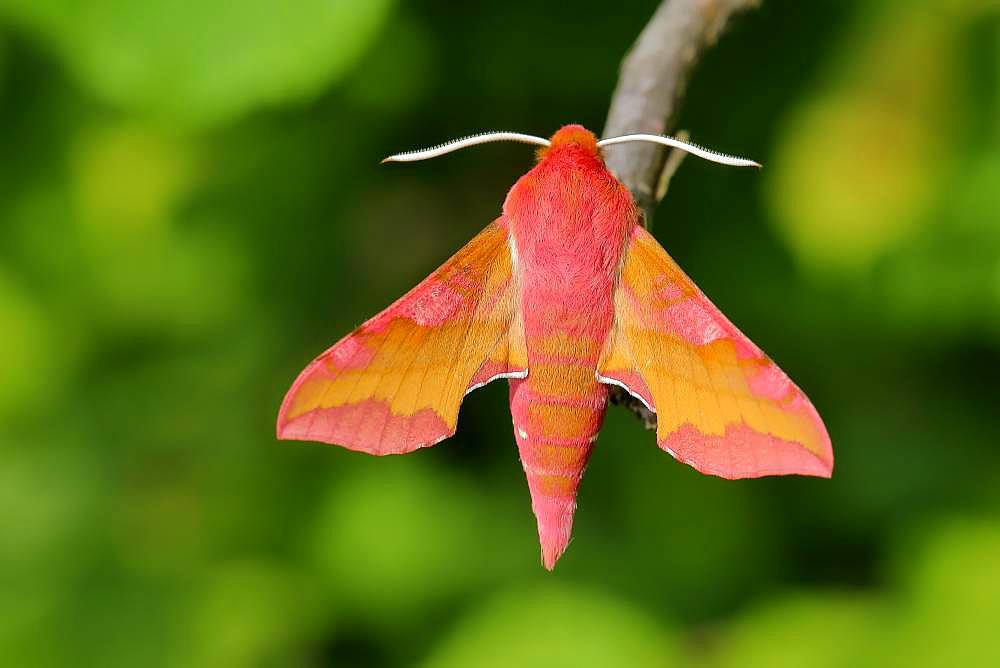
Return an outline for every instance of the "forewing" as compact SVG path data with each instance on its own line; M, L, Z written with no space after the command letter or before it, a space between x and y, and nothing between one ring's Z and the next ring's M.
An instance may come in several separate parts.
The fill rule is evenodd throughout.
M712 304L647 231L637 225L627 248L615 294L615 324L597 369L601 381L622 386L657 413L657 441L660 447L702 472L729 478L755 477L778 474L799 474L829 477L834 464L829 437L818 414L804 393Z
M508 232L500 220L490 225L413 290L319 356L299 376L285 397L277 421L278 438L323 441L374 454L399 454L436 443L455 433L460 403L466 392L499 377L524 377L528 371L521 323L518 316Z

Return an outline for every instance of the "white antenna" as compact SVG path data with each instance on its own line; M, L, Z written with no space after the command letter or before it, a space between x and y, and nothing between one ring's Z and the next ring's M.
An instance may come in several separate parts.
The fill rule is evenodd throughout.
M650 142L680 149L707 160L726 165L746 167L761 167L760 163L747 159L723 154L676 138L658 135L639 133L604 139L597 142L598 147L602 147L615 144L638 141Z
M502 131L486 132L450 141L430 148L406 152L392 155L384 159L381 163L392 162L408 162L424 160L436 157L468 147L491 142L508 141L518 142L547 147L551 144L548 139L522 133Z

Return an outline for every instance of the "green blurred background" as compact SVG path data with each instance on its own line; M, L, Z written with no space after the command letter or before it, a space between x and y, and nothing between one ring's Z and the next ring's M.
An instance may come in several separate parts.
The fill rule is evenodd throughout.
M657 215L655 234L717 304L809 393L828 424L838 461L833 480L781 478L733 482L703 476L665 455L631 415L612 410L582 488L574 540L553 574L542 570L526 486L518 463L502 382L467 397L456 438L410 456L378 459L323 445L276 442L272 428L279 401L297 372L320 351L417 282L496 216L507 188L532 164L531 151L517 144L482 147L423 164L379 167L382 156L490 128L547 135L569 121L600 131L621 57L655 8L657 0L564 3L353 0L210 2L155 0L0 0L0 664L14 666L890 666L1000 666L1000 8L994 0L767 1L739 20L695 72L679 126L707 145L761 160L762 173L685 161Z

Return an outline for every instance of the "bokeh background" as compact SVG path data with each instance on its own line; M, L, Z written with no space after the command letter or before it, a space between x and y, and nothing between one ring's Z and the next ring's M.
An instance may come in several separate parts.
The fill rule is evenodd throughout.
M492 145L416 165L378 166L385 155L489 128L545 134L570 121L600 130L621 57L655 8L656 0L566 3L357 0L268 1L0 0L0 663L12 666L889 666L1000 666L1000 8L994 0L769 1L739 20L695 72L680 123L698 142L763 161L762 173L686 160L657 214L655 234L721 308L807 390L827 421L838 461L833 480L783 478L730 482L701 475L665 455L629 413L612 410L581 490L574 540L553 574L542 570L528 495L512 438L504 383L494 384L467 397L456 438L410 456L378 459L332 447L275 441L272 428L280 398L309 359L421 279L496 215L508 187L533 161L524 145Z

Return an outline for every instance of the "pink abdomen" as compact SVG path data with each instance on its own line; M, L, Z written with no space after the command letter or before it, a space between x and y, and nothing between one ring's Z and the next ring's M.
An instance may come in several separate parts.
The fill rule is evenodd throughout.
M511 232L515 272L520 288L520 306L528 358L528 377L511 380L511 408L517 445L529 485L545 564L550 570L569 542L579 484L605 415L608 387L597 382L596 367L613 322L613 291L627 233L639 218L629 192L609 174L597 153L568 148L564 152L543 161L516 183L504 203L504 219Z
M550 569L565 548L570 536L578 487L604 418L608 394L607 386L597 382L595 372L604 336L592 330L605 318L588 319L590 327L582 328L561 326L539 328L526 321L526 340L528 349L529 373L527 379L511 379L511 409L516 440L532 498L532 508L536 516L545 565Z

